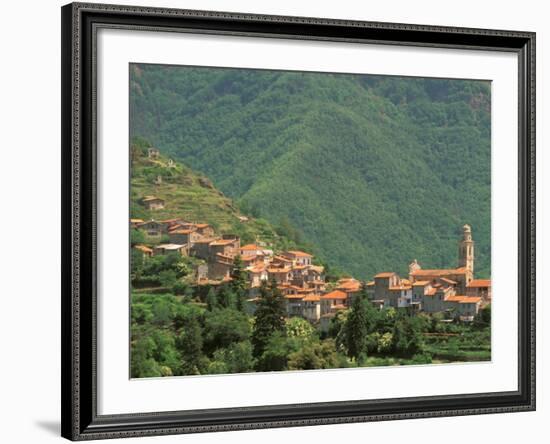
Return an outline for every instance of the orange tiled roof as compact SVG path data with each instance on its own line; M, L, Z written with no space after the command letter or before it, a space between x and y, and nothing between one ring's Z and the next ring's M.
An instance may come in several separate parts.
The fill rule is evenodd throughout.
M430 284L430 281L428 280L420 280L415 282L411 285L416 286L426 286Z
M395 275L395 272L381 272L374 276L376 278L387 278L392 276Z
M198 228L206 228L210 226L208 223L196 223L198 224L193 224Z
M273 268L268 268L267 272L275 274L280 273L288 273L292 270L289 268L275 268L271 267Z
M470 282L467 286L467 287L472 288L482 288L491 287L491 280L489 279L475 279Z
M235 242L235 239L220 239L211 242L210 245L217 246L222 246L229 245Z
M196 244L209 244L216 240L213 238L202 238L204 239L199 239L194 242Z
M326 294L321 297L323 300L338 299L347 299L347 294L344 292L339 290L335 290Z
M428 289L425 293L426 296L433 296L435 295L437 291L436 288L432 288Z
M141 251L145 253L152 253L153 251L152 249L143 245L135 245L134 248Z
M356 291L360 289L361 285L362 284L358 281L354 280L346 280L346 281L340 284L339 284L337 288L341 290Z
M277 255L278 256L274 256L274 260L279 260L279 261L291 263L293 261L283 256Z
M463 299L459 302L462 303L477 303L482 301L481 297L475 297L467 296L463 296Z
M416 270L411 273L414 276L431 276L438 277L448 275L453 275L466 274L467 270L466 267L462 267L454 269L422 269Z
M302 295L292 294L288 294L284 296L285 299L289 299L300 300L304 299L304 296Z
M476 297L460 295L454 295L450 296L446 296L445 301L449 302L468 303L477 303L481 301L481 297Z
M300 257L313 257L312 255L302 251L296 250L290 250L286 252L289 253L295 256Z
M301 300L308 302L319 302L320 300L320 296L314 295L308 295L302 298L304 299Z
M185 229L181 229L175 228L177 229L171 230L170 229L169 234L189 234L194 232L194 230Z
M242 246L240 249L243 251L247 251L262 250L257 245L253 244L249 244Z

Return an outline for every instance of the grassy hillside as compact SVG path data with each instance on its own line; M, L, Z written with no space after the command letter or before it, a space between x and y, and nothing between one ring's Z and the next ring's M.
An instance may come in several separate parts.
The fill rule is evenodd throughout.
M425 268L455 266L457 258L457 240L463 223L472 225L476 247L476 276L490 276L490 86L489 82L248 70L189 68L133 64L131 71L131 131L133 135L146 137L165 154L173 156L211 179L217 188L236 201L242 210L278 225L295 227L305 240L316 245L325 261L364 279L381 270L406 271L408 263L415 257ZM224 205L221 200L196 209L215 220L215 206Z
M180 162L175 161L170 167L169 158L161 155L158 159L148 159L146 148L151 145L146 139L133 139L132 148L131 194L130 208L131 218L163 220L178 217L195 223L208 223L214 227L218 233L229 233L238 234L244 243L262 241L276 248L281 249L300 247L316 252L315 246L302 242L295 234L291 226L274 226L260 218L250 217L244 222L238 218L245 215L237 209L232 200L216 189L208 178L195 172ZM160 210L148 210L141 203L142 197L152 195L165 200L165 208Z

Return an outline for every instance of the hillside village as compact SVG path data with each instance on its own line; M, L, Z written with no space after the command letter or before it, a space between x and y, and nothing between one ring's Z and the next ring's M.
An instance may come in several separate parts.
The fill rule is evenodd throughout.
M197 258L202 261L193 270L193 285L222 285L228 282L237 257L242 261L248 280L247 311L253 315L258 299L259 287L263 281L275 280L279 289L285 298L287 315L302 317L326 331L330 321L339 311L346 310L352 305L353 300L362 290L362 282L351 277L332 282L326 282L324 266L313 264L313 255L307 252L294 250L276 251L261 243L241 245L240 237L232 234L219 234L207 223L190 222L182 218L173 218L166 220L152 220L130 219L131 228L142 233L147 242L132 247L142 253L145 260L152 256L172 254ZM458 267L448 269L423 269L416 259L411 262L407 278L401 278L396 272L386 271L376 274L371 282L364 284L370 302L379 309L391 307L408 309L413 312L438 313L442 312L466 322L471 322L482 307L491 303L491 280L474 278L474 244L471 227L464 224L462 237L458 243ZM165 203L151 195L141 201L151 209L161 208Z
M467 225L462 226L462 235L458 242L458 262L456 268L442 269L423 269L416 259L410 263L408 276L403 278L393 271L382 271L376 274L371 281L364 283L350 276L334 281L327 281L324 266L314 263L314 256L309 252L292 249L278 251L270 244L257 238L255 242L242 245L239 235L228 233L217 233L213 226L204 222L189 221L184 217L172 217L168 219L156 220L130 219L130 228L140 233L144 241L140 243L133 243L132 247L143 255L143 260L156 256L173 254L195 259L191 280L192 286L219 286L230 282L237 256L244 267L247 278L248 296L245 309L250 315L254 314L262 282L274 280L284 297L288 317L301 317L320 327L325 332L332 318L339 312L350 308L355 297L362 291L366 293L370 302L377 308L404 308L414 313L444 313L450 318L471 322L480 309L491 302L491 280L474 278L474 243L471 227ZM144 152L146 164L162 166L159 171L172 170L178 166L173 160L162 158L158 149L149 146ZM166 200L154 195L143 195L138 203L151 215L162 213L166 208ZM156 188L167 185L163 182L162 175L157 175L154 181ZM239 223L245 225L250 223L248 217L236 213ZM198 182L207 180L199 177Z

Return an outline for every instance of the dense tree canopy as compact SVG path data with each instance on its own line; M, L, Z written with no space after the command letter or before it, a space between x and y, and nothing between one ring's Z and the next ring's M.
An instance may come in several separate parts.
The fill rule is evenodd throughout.
M380 271L393 270L405 274L408 263L416 257L425 269L456 265L459 230L464 223L471 223L476 241L476 274L480 277L490 277L491 94L489 82L479 81L230 69L215 69L149 65L132 65L131 74L131 135L146 137L165 154L178 158L195 170L207 175L220 190L237 201L247 214L267 219L289 238L299 242L310 242L324 261L336 268L365 279Z

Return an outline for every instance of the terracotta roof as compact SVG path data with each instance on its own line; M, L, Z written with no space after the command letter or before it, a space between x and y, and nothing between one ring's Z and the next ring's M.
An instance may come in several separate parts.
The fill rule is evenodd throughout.
M261 250L261 248L254 244L249 244L242 246L240 249L243 251L248 251Z
M202 238L204 239L199 239L194 242L196 244L209 244L216 240L213 238Z
M194 230L184 229L179 229L175 228L177 229L171 230L170 229L169 234L190 234L194 232Z
M283 297L286 299L291 299L300 300L304 299L304 296L302 295L292 294L288 294Z
M482 298L480 297L463 296L462 301L461 299L460 303L476 303L481 302Z
M288 273L292 270L289 268L268 268L268 272L273 274L282 273Z
M285 253L287 253L291 254L297 257L313 257L312 255L302 251L296 250L290 250Z
M274 260L278 260L283 262L287 262L289 263L293 261L283 256L277 255L278 256L274 256Z
M314 295L308 295L302 298L304 299L301 300L308 302L319 302L320 300L320 296Z
M430 284L430 281L428 280L420 280L415 282L411 285L416 286L426 286Z
M235 242L235 239L220 239L211 242L210 245L217 246L223 246L231 244Z
M134 248L141 251L145 253L152 253L153 251L152 249L143 245L135 245Z
M437 290L435 289L437 288L432 288L428 289L425 293L425 296L431 296L435 295Z
M346 281L340 284L339 284L337 288L341 290L356 291L360 289L361 285L362 284L358 281L354 280L346 280Z
M476 297L460 295L453 295L446 298L445 297L445 301L449 302L468 303L477 303L481 301L481 297Z
M374 276L376 278L387 278L392 276L396 274L395 272L381 272Z
M193 224L198 228L206 228L210 226L209 224L205 223L199 223L197 224Z
M482 288L491 287L491 280L489 279L475 279L470 282L467 286L467 287L472 288Z
M326 294L321 297L323 300L332 299L347 299L347 294L344 292L339 290L335 290Z
M413 271L410 275L417 276L432 276L437 277L441 276L450 275L466 274L467 270L465 266L460 268L452 269L421 269Z

